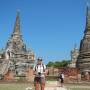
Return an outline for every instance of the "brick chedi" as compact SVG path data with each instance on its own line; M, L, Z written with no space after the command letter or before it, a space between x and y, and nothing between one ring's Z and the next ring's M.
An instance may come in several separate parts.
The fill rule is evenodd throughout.
M0 76L1 80L6 74L7 76L7 73L12 72L14 77L26 77L26 74L28 69L33 67L34 63L34 53L31 49L29 50L27 49L25 43L23 41L22 36L20 30L20 19L19 12L17 12L16 21L15 23L13 32L11 36L6 45L5 49L2 49L0 52Z
M79 53L79 48L78 50L75 46L73 50L71 50L71 61L69 65L68 66L72 68L76 68L76 64Z
M86 71L90 72L90 9L88 6L87 8L86 21L86 25L84 33L84 36L82 40L81 39L80 47L79 54L77 62L76 66L77 64L77 68L79 68L81 72L86 72Z

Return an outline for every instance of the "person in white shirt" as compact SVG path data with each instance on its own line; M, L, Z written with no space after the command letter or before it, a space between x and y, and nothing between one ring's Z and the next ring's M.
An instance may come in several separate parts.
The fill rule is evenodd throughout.
M59 84L62 84L60 85L59 86L63 87L64 79L64 73L62 72L60 73L59 74Z
M34 66L33 71L34 76L35 74L34 80L35 90L39 90L39 83L41 87L41 90L44 90L45 85L45 81L46 69L46 64L45 66L42 62L42 58L38 58L37 60L37 64Z

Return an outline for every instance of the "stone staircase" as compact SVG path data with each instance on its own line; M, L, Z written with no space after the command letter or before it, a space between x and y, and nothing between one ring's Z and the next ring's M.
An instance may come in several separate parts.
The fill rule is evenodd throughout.
M0 66L1 67L0 70L0 75L5 75L7 73L10 66L10 64L9 60L7 60L3 61L3 62Z

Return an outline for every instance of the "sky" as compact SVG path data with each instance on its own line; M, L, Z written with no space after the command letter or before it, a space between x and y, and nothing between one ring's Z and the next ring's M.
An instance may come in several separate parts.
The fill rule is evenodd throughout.
M4 48L6 44L6 43L10 37L11 33L12 34L16 17L17 12L19 9L20 13L21 29L22 36L23 34L23 39L26 44L27 48L31 48L34 51L36 59L38 56L42 57L45 63L48 63L49 61L66 60L70 60L70 52L74 47L76 43L78 49L79 48L80 42L80 41L83 37L85 28L86 12L86 1L90 2L89 0L0 0L0 48Z

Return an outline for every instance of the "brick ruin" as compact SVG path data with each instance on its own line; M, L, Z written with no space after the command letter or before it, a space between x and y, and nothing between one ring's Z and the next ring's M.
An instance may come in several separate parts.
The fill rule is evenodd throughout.
M16 17L16 21L15 23L13 32L9 40L8 40L5 48L0 50L0 80L13 80L17 81L21 80L22 82L22 80L31 81L33 80L33 71L32 69L35 61L34 58L35 57L34 53L32 49L27 49L27 48L24 42L23 41L22 36L20 30L20 19L19 12L18 12ZM70 65L71 67L58 68L54 68L52 67L48 68L49 75L47 76L58 76L59 71L64 73L67 80L67 81L71 80L75 81L74 80L78 81L81 80L90 80L90 9L88 6L87 8L86 25L86 26L83 39L81 40L79 52L78 49L74 48L75 49L71 52L72 56L72 61Z
M11 36L7 42L6 46L5 48L0 50L0 79L3 80L25 80L29 81L32 80L33 75L32 70L35 60L34 59L35 56L33 50L31 49L27 49L27 48L24 42L23 41L22 36L20 30L20 19L19 12L17 12L16 21L15 23L13 32Z
M57 79L59 73L62 72L63 72L63 73L65 76L65 82L73 82L76 81L74 82L85 81L90 81L90 75L87 74L89 73L85 74L81 74L80 70L77 68L65 67L61 68L57 68L49 67L48 70L48 77L52 77L53 78L54 76L54 79Z
M78 69L79 69L81 74L87 76L89 80L90 74L90 7L88 6L87 5L86 18L86 25L83 38L80 43L79 55L77 59L76 65Z

